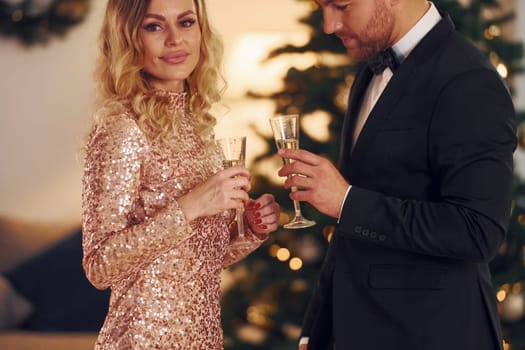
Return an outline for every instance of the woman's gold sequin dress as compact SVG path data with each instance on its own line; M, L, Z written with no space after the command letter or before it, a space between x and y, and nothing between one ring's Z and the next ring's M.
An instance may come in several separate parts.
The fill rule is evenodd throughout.
M186 94L160 93L170 100L173 111L185 112L174 146L166 146L150 141L136 123L136 118L131 112L107 118L93 128L88 142L83 181L83 266L88 278L94 286L100 289L111 288L111 298L108 313L96 343L95 349L222 349L222 334L219 299L221 269L241 259L261 244L264 239L256 236L247 227L243 245L229 228L234 216L232 211L187 222L176 200L222 168L220 152L206 152L202 141L193 131L191 115L185 111ZM252 242L247 247L246 240Z

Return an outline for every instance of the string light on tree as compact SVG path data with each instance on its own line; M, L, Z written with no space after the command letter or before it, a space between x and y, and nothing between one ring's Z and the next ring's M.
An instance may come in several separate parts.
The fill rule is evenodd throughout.
M323 235L328 242L330 242L331 239L334 231L335 231L335 226L330 225L323 227Z
M279 261L284 262L288 261L288 259L290 259L291 254L289 250L286 248L279 248L277 251L276 256Z
M290 269L296 271L301 269L303 265L303 263L301 259L297 257L295 257L291 259L289 263Z

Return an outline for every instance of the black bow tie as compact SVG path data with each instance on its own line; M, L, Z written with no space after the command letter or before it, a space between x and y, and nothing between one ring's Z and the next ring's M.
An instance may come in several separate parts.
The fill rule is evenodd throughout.
M390 48L380 52L374 57L373 57L366 62L370 68L375 75L380 75L388 67L393 72L398 68L400 64L400 60L392 48Z

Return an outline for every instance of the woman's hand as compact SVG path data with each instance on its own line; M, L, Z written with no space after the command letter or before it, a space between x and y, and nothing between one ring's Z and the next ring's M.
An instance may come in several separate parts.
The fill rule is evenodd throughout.
M237 208L242 208L245 202L249 202L249 197L247 193L251 188L250 182L250 174L246 168L237 166L219 171L204 182L196 186L192 191L178 199L178 203L181 209L184 213L189 223L199 217L215 215L226 210Z
M275 200L273 195L269 194L265 194L254 200L251 199L246 202L245 209L245 215L248 224L254 233L259 234L268 234L273 231L277 230L279 224L280 208L279 204Z

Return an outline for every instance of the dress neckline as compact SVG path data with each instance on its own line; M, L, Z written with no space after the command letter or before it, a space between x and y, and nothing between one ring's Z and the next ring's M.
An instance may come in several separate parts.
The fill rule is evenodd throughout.
M178 92L162 90L155 90L155 94L166 99L169 103L170 109L177 111L185 112L189 95L187 92Z

